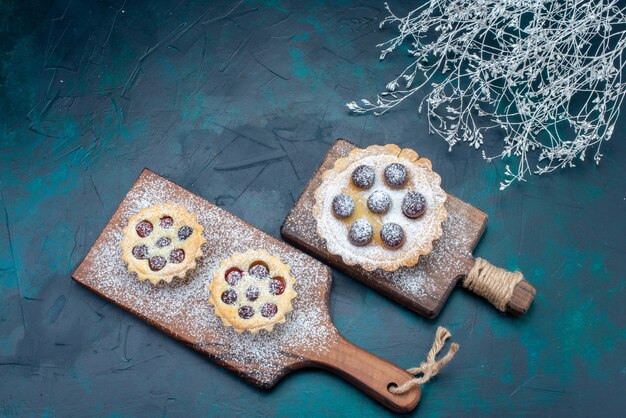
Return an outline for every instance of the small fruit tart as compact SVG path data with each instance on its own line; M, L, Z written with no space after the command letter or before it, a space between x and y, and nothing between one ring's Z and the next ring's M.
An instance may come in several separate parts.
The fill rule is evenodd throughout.
M136 214L129 217L128 224L124 227L121 244L122 248L122 258L127 265L128 271L136 273L138 280L149 280L153 285L163 281L170 283L174 277L185 277L187 273L196 268L196 260L202 256L202 245L207 241L203 236L203 227L197 221L197 216L187 210L185 206L168 202L163 204L157 204L143 209Z
M290 271L290 267L275 256L264 250L250 250L244 253L236 253L229 258L222 261L220 267L215 273L210 289L210 303L214 306L216 315L221 318L224 326L232 326L238 334L246 331L255 334L261 330L271 332L276 324L285 322L287 314L292 311L292 301L297 295L294 289L296 281Z
M441 237L443 223L447 217L445 205L447 195L440 185L441 179L437 173L433 172L431 162L410 149L402 149L396 145L391 144L383 146L371 146L365 149L356 148L346 157L337 160L332 168L322 174L323 181L315 191L315 202L313 210L319 236L325 240L328 251L340 256L347 265L359 265L366 270L373 271L380 268L386 271L392 271L417 264L420 256L430 254L434 241Z

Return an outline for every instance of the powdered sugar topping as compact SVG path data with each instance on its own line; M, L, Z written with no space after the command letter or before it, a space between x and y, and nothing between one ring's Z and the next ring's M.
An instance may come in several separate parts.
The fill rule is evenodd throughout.
M367 200L367 205L370 211L377 214L381 214L386 213L389 209L392 203L389 194L382 190L377 190L370 194Z

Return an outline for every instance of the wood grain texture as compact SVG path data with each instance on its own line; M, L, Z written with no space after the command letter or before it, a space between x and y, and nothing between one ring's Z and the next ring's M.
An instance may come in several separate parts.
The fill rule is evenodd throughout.
M536 295L536 290L534 286L526 280L524 279L518 283L514 289L512 296L506 307L507 313L514 315L522 315L526 314Z
M428 255L420 258L420 262L414 267L402 268L392 274L378 269L372 273L357 265L351 266L344 263L341 257L330 253L327 249L324 240L316 233L316 222L311 210L315 202L314 193L322 181L322 173L333 166L337 159L347 156L355 145L344 139L339 139L334 143L281 227L281 233L284 238L318 258L410 309L429 318L433 318L439 313L452 290L465 276L474 264L473 250L482 236L487 224L487 215L482 211L449 194L446 203L448 218L444 223L442 238L434 243L432 252ZM522 314L527 310L534 297L534 288L525 281L517 285L509 312L515 314ZM412 282L414 286L408 287L407 282Z
M304 367L319 367L333 371L389 408L403 413L414 408L420 400L420 389L403 395L394 395L387 390L389 383L401 383L413 377L404 370L350 343L341 336L332 323L328 309L328 299L332 280L330 269L314 259L264 233L222 209L148 170L144 169L128 194L72 276L75 280L96 293L146 321L160 330L208 356L217 363L237 373L253 384L263 388L272 388L285 373ZM195 330L205 318L193 313L207 311L208 299L199 295L188 300L189 307L173 318L163 318L130 296L131 292L121 287L107 287L104 283L108 279L93 268L95 263L111 255L106 246L117 246L119 242L110 242L126 223L127 215L137 195L147 196L157 192L164 190L168 199L177 202L189 202L202 212L217 214L211 224L202 221L207 241L204 261L188 280L205 280L207 289L213 275L213 269L219 259L211 260L218 254L233 253L250 244L265 248L283 259L298 260L291 267L294 276L313 275L317 280L296 282L296 290L302 295L294 301L294 310L303 309L304 305L317 308L323 344L298 347L276 344L274 355L259 358L249 357L243 362L233 349L238 340L248 336L234 333L225 334L219 321L208 324L200 337ZM225 239L220 235L226 229L242 240ZM271 335L279 336L288 323L276 327ZM189 285L188 281L173 281L172 287ZM134 283L135 278L124 270L125 278ZM286 320L299 321L293 313ZM258 340L252 339L248 344L255 344ZM309 299L303 302L302 294Z
M353 344L344 338L340 338L331 352L323 352L316 356L309 357L316 366L324 368L333 372L360 388L370 396L389 408L398 412L407 412L413 410L419 402L421 395L421 389L413 390L403 395L393 395L388 389L391 384L398 385L398 382L405 382L407 374L404 370L400 370L394 365Z

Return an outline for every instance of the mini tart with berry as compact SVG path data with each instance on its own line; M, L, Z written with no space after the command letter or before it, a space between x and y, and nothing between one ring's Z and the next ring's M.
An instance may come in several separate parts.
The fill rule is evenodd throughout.
M271 332L276 324L285 322L287 314L292 311L292 301L297 295L294 289L296 281L290 271L290 267L275 256L264 250L250 250L244 253L235 253L229 258L222 261L220 267L215 273L210 289L210 304L214 305L216 315L221 318L224 326L232 326L238 334L246 331L255 334L261 330Z
M136 214L129 217L128 224L123 228L122 249L122 258L127 265L128 272L135 272L139 280L149 280L153 285L163 281L170 283L174 277L183 277L196 267L196 259L202 257L202 245L207 241L203 236L203 226L197 222L197 217L184 206L168 202L163 204L157 204L143 209Z
M448 215L445 206L447 195L441 187L441 177L433 171L431 162L410 149L402 149L395 144L382 146L371 146L365 149L354 148L347 157L338 159L333 166L322 174L322 182L315 191L315 202L312 212L316 220L318 235L325 240L328 251L339 256L349 265L359 265L367 271L381 269L392 272L402 267L409 267L417 264L420 257L431 253L433 242L442 235L442 225Z

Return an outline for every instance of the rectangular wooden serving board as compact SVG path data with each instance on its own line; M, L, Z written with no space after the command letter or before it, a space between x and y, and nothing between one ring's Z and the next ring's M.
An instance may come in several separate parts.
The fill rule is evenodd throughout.
M395 395L388 391L389 384L401 384L413 378L407 371L347 341L334 327L328 308L328 301L332 280L330 269L310 256L266 234L217 206L145 168L72 276L77 282L110 301L238 374L253 384L263 388L271 388L286 373L302 367L317 367L334 372L389 408L399 412L413 410L419 401L421 392L419 386L402 395ZM224 326L209 304L209 287L221 262L235 253L263 249L280 258L289 268L296 280L294 287L298 294L293 301L293 311L287 313L286 321L275 326L272 332L260 332L254 335L247 332L238 334L230 327ZM122 230L129 217L143 208L169 201L181 205L197 215L207 241L203 249L203 258L196 269L184 279L176 278L170 283L152 284L148 281L138 281L133 272L129 273L121 257ZM236 289L243 301L244 289Z
M346 265L340 257L329 252L323 240L316 232L316 222L312 213L314 202L314 192L321 183L323 172L332 167L337 159L347 156L357 146L346 140L340 138L330 149L324 159L281 227L281 233L284 238L312 255L412 310L429 318L433 318L439 313L452 290L468 272L474 264L473 250L483 234L486 227L488 217L484 212L449 194L445 205L448 212L448 217L444 224L442 237L435 242L431 253L420 258L419 262L415 267L402 268L394 272L386 272L380 269L370 272L358 266Z

